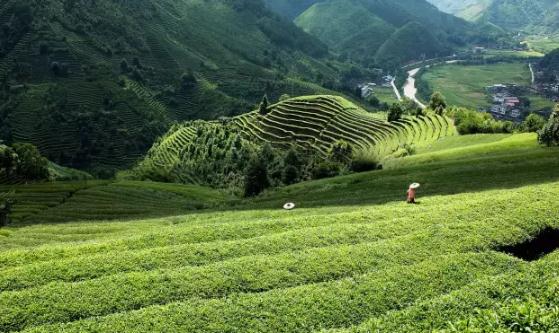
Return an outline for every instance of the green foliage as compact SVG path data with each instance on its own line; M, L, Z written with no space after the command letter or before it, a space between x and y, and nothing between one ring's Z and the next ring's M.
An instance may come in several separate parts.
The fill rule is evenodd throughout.
M548 121L541 130L538 131L538 141L543 144L549 147L555 145L559 145L559 105L556 109L552 114Z
M399 103L393 103L389 109L388 112L388 121L391 122L399 121L402 117L405 111L401 103L397 102Z
M256 196L261 193L270 186L268 171L267 161L264 156L255 156L250 159L247 168L245 172L244 189L244 197L252 197Z
M319 179L330 178L338 176L342 170L342 166L340 163L331 161L320 161L311 169L311 173L312 179L318 180Z
M461 134L492 133L510 133L514 130L514 126L511 122L495 120L489 113L485 113L464 108L452 107L447 112L447 116L453 118L458 131Z
M332 161L340 163L346 163L352 159L353 155L353 147L347 142L343 140L338 140L333 143L329 151L329 157Z
M429 104L429 108L439 115L443 115L448 105L447 105L445 97L439 92L434 92L430 99Z
M260 102L258 110L261 115L266 115L268 112L268 108L269 104L267 95L264 95L261 102Z
M41 155L35 146L30 144L16 143L11 147L3 145L0 145L0 179L8 180L12 179L21 179L27 181L45 180L49 178L48 160Z
M523 130L529 132L537 132L543 128L546 123L546 120L541 116L537 114L532 113L523 121L522 126Z

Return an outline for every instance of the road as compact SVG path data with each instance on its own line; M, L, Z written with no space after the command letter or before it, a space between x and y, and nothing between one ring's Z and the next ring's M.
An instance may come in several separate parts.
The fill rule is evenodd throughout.
M531 74L531 83L533 87L535 84L535 73L533 69L533 67L531 63L529 63L529 67Z
M420 108L425 109L426 107L422 102L418 100L417 95L417 89L415 86L415 81L416 81L415 77L421 68L418 68L408 71L408 78L403 88L404 90L404 95L408 98L415 102Z
M400 93L397 87L396 86L395 82L396 78L395 78L391 81L391 85L398 100L398 101L402 101L402 98Z

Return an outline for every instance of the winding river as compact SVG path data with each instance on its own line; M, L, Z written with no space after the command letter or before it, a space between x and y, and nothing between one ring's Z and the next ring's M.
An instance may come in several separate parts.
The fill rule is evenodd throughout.
M405 97L413 101L420 107L425 110L426 106L417 98L417 89L415 85L416 78L415 78L418 72L420 71L421 67L408 71L408 78L403 88Z

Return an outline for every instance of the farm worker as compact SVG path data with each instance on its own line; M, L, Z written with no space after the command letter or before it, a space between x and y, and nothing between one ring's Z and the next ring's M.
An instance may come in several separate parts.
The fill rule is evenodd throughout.
M411 204L415 204L417 202L415 201L416 195L416 191L420 186L420 184L418 183L414 183L410 185L408 190L407 193L407 203Z

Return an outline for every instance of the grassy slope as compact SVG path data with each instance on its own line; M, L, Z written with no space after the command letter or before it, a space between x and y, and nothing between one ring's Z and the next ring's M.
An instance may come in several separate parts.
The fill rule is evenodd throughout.
M486 107L490 104L486 99L485 94L485 87L491 85L500 83L507 84L516 84L524 86L530 86L530 74L528 66L523 63L502 63L498 64L469 66L455 65L450 65L438 66L427 71L421 78L429 83L434 91L439 91L443 93L450 104L473 108ZM533 107L541 107L541 100L537 100ZM552 106L554 102L548 101L548 106Z
M127 181L85 181L45 183L22 185L8 185L0 186L0 192L15 192L14 197L15 201L12 218L15 225L22 225L38 223L55 223L79 220L128 219L150 216L171 216L195 210L212 207L222 203L229 198L226 194L203 187L185 185Z
M323 329L342 329L354 325L358 331L379 328L383 331L415 331L445 328L475 314L477 308L497 309L509 307L511 297L521 304L531 297L536 300L547 298L547 287L557 287L552 272L559 268L557 253L531 265L493 250L496 246L520 241L548 226L558 227L559 163L556 150L536 147L533 135L499 136L451 137L383 171L297 185L249 203L256 210L216 211L152 220L111 223L75 223L2 229L0 236L0 327L4 330L25 330L34 332L83 331L162 331L217 332L239 330L246 332L314 332ZM409 206L402 202L406 185L411 181L422 181L421 205ZM277 206L287 198L294 200L301 207L291 212L282 211ZM270 203L274 208L264 210L265 203Z

